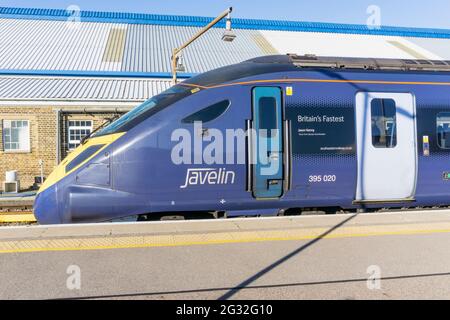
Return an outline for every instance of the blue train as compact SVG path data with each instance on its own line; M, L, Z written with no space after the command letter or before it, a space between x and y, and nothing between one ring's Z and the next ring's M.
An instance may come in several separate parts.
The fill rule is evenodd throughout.
M134 216L149 217L200 212L226 216L283 214L311 208L331 208L347 210L436 206L450 206L450 62L440 61L343 58L287 55L262 57L225 67L196 76L154 97L94 134L64 160L48 178L41 188L35 202L34 213L41 224L99 222Z

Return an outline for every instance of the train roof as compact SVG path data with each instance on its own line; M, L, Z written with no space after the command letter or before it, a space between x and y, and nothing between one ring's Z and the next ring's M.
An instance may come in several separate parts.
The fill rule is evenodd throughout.
M312 55L302 55L288 54L286 55L278 55L264 56L244 61L240 63L219 68L193 77L183 82L184 84L208 87L218 85L245 78L264 74L297 71L300 69L322 69L345 70L401 71L406 72L450 72L450 61L432 60L385 59L369 58L324 57Z
M319 68L342 69L384 70L413 71L443 71L450 72L450 61L438 60L427 60L423 59L419 60L405 59L389 59L367 58L330 57L322 57L314 55L301 55L290 54L286 55L282 55L268 56L252 59L245 62L269 64L291 64L299 68Z

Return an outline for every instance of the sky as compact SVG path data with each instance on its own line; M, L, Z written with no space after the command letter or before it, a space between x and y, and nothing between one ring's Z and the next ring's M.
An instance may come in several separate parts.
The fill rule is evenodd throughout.
M230 6L234 7L233 17L284 20L344 23L361 24L366 24L369 17L367 10L372 5L378 6L380 10L381 25L432 28L443 28L450 29L450 0L393 0L263 0L114 0L0 0L0 6L13 7L65 8L71 5L77 5L83 10L127 12L205 16L214 17Z

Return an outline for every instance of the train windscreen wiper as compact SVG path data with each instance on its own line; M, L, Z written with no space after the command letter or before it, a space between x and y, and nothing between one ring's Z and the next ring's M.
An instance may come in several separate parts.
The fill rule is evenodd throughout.
M118 115L116 116L112 117L114 118L107 119L107 121L97 128L87 135L81 139L80 143L83 145L89 140L91 136L108 125L110 124L118 118L121 117Z

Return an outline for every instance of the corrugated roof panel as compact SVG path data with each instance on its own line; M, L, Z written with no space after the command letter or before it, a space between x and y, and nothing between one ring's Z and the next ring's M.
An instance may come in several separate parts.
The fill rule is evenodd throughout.
M167 73L171 72L170 59L173 49L179 46L199 31L200 27L139 24L82 22L73 26L64 21L20 19L8 19L0 18L0 70L58 72L74 71L89 72L112 72ZM231 43L221 41L223 30L214 28L200 38L182 52L187 73L199 73L259 56L276 53L312 53L318 55L391 58L412 58L422 56L438 60L440 56L433 51L433 46L443 53L442 46L429 45L434 41L449 44L450 40L444 39L423 39L383 36L283 31L266 31L235 29L237 38ZM305 23L305 26L316 26L316 24ZM335 31L342 30L337 25Z
M371 58L415 59L418 55L429 59L441 59L436 54L409 42L406 38L385 36L356 35L301 32L261 31L264 36L272 45L278 51L284 53L295 53L300 55L307 54L314 54L318 56L331 56Z
M102 60L105 50L110 30L114 28L125 28L127 25L91 23L80 23L77 28L69 28L66 22L58 21L19 20L7 19L0 19L0 69L19 70L78 70L101 71L113 71L120 70L120 66L112 69L102 67Z
M134 72L170 72L170 59L173 48L178 47L201 29L196 27L186 27L150 25L130 25L103 23L93 23L83 22L79 24L77 28L69 27L65 21L51 21L0 19L0 69L9 70L115 71ZM235 63L265 54L264 49L254 40L261 36L259 32L254 30L235 30L238 36L234 42L230 43L220 41L223 31L219 29L212 29L183 52L187 73L198 73L229 64ZM117 34L118 30L126 30L126 34ZM123 54L121 51L122 41L124 44Z
M417 45L438 55L443 59L446 60L450 60L450 41L443 39L435 39L415 38L408 38L409 41Z
M180 46L198 32L201 28L189 27L175 27L144 25L131 25L128 29L127 41L123 63L122 71L131 72L170 72L171 68L170 61L173 49ZM259 31L249 30L235 30L237 37L232 43L228 43L221 40L223 30L217 29L212 29L183 51L183 56L187 73L199 73L223 66L239 62L266 54L254 40L256 35L260 35Z
M0 79L0 100L54 100L107 101L143 101L167 89L171 86L171 81L164 79L111 79L93 78L89 79L83 78L30 77L10 77L2 76Z

